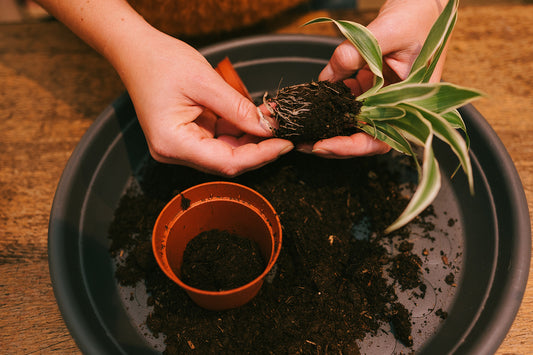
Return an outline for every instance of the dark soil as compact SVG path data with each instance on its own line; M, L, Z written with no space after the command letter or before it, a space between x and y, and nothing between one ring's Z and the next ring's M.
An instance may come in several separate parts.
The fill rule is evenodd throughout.
M190 241L185 248L181 270L181 280L189 286L208 291L222 291L240 287L254 280L265 270L266 264L262 257L258 244L253 241L231 233L227 231L214 229L201 233Z
M447 312L442 310L443 309L439 309L434 313L442 319L447 319L448 315L448 313Z
M326 81L320 81L286 87L278 91L275 97L267 101L272 110L271 113L278 123L278 128L273 132L276 137L287 139L295 143L312 143L322 139L338 136L349 136L358 131L356 124L356 118L362 107L362 102L357 101L349 88L342 82L333 83Z
M110 230L112 256L125 255L125 260L118 263L116 274L119 284L128 285L143 281L150 295L148 306L154 307L145 323L155 336L165 335L166 353L179 354L194 350L200 353L252 353L257 354L280 353L359 353L355 339L362 339L368 334L377 334L383 322L391 324L395 337L408 346L413 345L410 314L398 300L388 275L403 288L419 287L421 291L419 261L407 243L402 243L393 254L382 245L388 238L405 239L410 235L408 226L386 237L382 232L400 213L408 201L402 197L399 181L417 174L409 165L409 158L391 155L343 160L327 160L293 152L273 163L232 180L256 189L270 201L278 213L283 227L283 245L275 270L256 297L248 304L239 308L221 312L206 311L193 304L183 290L167 278L158 268L151 250L151 231L157 215L168 201L181 191L195 184L220 179L185 167L164 165L150 160L138 178L140 187L133 188L122 198ZM412 222L431 228L421 217Z
M422 265L422 261L419 256L412 254L411 251L414 244L404 241L399 245L398 249L400 253L391 259L391 265L388 270L392 277L397 280L402 290L413 289L421 285L420 277L422 273L421 267Z

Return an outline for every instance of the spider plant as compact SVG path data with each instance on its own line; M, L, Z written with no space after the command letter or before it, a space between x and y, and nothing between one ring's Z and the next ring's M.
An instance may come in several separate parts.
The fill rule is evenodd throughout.
M431 29L425 42L406 79L384 87L383 66L383 56L377 40L367 28L355 22L322 18L311 20L305 25L327 22L333 22L341 32L357 49L374 75L373 86L355 99L363 104L359 112L353 115L358 128L402 153L412 156L418 169L419 179L417 187L406 208L401 214L384 232L388 233L404 226L431 204L437 195L441 185L441 176L438 163L432 145L434 136L447 143L456 156L467 177L471 193L474 193L472 168L469 156L469 141L465 125L457 109L482 95L479 91L444 82L430 83L430 78L449 38L457 19L458 0L450 0L447 4ZM423 153L420 163L414 146L420 146Z

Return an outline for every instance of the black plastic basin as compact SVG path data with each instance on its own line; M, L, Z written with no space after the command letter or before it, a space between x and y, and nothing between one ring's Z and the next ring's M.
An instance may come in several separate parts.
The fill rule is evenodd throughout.
M139 321L132 321L132 310L126 307L113 273L113 262L108 251L107 231L115 209L128 181L142 165L149 153L129 97L125 94L110 105L97 119L84 136L69 160L57 189L50 218L49 235L49 258L51 278L58 304L68 327L81 350L89 354L149 354L158 352L138 329ZM460 276L455 291L439 301L447 307L449 317L437 326L428 327L423 343L417 345L419 354L487 354L495 352L511 326L520 305L528 278L531 244L530 220L523 188L513 163L498 137L481 115L470 105L460 109L471 136L471 155L475 177L476 195L471 197L464 177L458 176L451 181L444 179L443 188L435 203L436 207L454 214L458 221L446 247L450 250L459 250L462 256ZM281 86L316 80L340 39L298 35L270 35L237 40L206 48L202 52L214 66L226 56L230 57L253 97L260 97L266 91L272 91ZM437 145L436 150L445 177L455 169L457 162L444 146ZM364 346L368 351L378 353L395 351L395 347L377 338Z

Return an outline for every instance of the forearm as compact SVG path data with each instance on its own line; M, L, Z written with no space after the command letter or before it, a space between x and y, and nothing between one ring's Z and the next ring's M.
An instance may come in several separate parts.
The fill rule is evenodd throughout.
M125 60L124 56L135 43L142 45L143 40L150 32L155 31L125 0L37 0L44 8L73 31L78 36L106 58L118 70L121 66L121 61Z

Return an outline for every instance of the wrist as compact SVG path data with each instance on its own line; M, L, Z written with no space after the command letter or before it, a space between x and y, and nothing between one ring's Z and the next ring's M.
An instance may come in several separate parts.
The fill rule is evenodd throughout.
M413 17L420 22L429 22L433 23L437 18L444 8L448 0L387 0L380 9L377 19L378 19L384 15L389 15L389 13L402 14L406 19Z
M419 42L423 43L431 28L442 11L447 0L387 0L380 10L378 15L368 26L375 36L385 52L391 52L397 50L405 49L406 42Z

